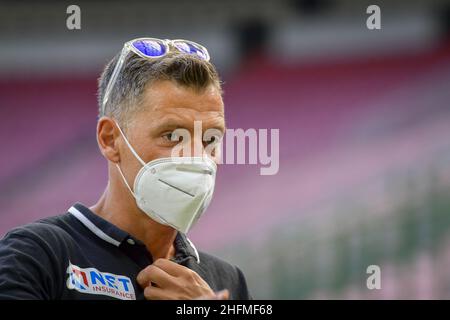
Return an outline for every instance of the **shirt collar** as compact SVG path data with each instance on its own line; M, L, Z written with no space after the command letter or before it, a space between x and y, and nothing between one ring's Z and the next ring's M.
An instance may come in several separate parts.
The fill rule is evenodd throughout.
M104 219L93 212L81 203L77 203L68 209L68 212L76 218L87 228L98 237L111 244L118 247L125 241L132 238L137 243L142 243L125 231ZM185 234L178 232L174 242L175 250L175 259L182 259L189 256L194 257L199 264L200 262L199 254L193 243L189 240Z

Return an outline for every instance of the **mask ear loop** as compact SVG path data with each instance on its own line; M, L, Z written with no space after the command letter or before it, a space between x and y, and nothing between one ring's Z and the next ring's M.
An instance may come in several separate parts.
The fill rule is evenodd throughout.
M114 120L115 123L126 143L132 153L143 166L147 165L146 164L139 156L131 145L121 129L118 123ZM138 199L136 195L128 183L119 165L117 163L115 164L119 171L119 172L123 179L127 187L134 197L136 199Z
M129 142L125 135L124 134L118 123L114 120L115 123L126 143L129 148L133 154L142 165L143 166L147 165L146 164L140 157L136 152Z
M119 165L117 163L115 164L127 187L135 199L137 199L137 196L136 195L131 188L128 183Z

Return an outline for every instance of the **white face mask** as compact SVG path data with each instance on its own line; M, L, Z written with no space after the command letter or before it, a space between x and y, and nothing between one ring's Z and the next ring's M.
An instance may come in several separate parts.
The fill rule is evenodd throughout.
M217 167L214 161L206 157L180 157L162 158L151 161L147 164L140 158L126 138L119 126L117 125L128 146L134 155L143 166L135 178L133 191L128 184L118 164L116 165L126 185L136 200L137 206L152 219L164 225L170 226L184 233L188 232L208 207L214 191L216 171Z

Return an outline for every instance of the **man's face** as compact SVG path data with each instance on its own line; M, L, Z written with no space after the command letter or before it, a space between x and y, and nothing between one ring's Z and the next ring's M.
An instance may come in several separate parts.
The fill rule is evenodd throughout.
M171 81L157 81L147 88L143 94L142 109L132 116L130 123L125 134L130 143L144 162L148 162L160 158L172 156L172 150L180 141L171 141L173 132L177 129L184 129L189 131L191 139L191 156L201 156L201 154L194 154L194 144L197 144L197 150L202 150L212 141L203 141L203 133L209 129L217 129L223 133L225 129L224 110L223 101L219 90L212 85L203 91L197 91L191 88L181 86ZM134 172L134 177L142 166L134 157L124 142L120 146L120 161L122 165L127 167L126 172ZM194 136L194 121L201 121L202 136ZM217 162L216 157L211 158Z

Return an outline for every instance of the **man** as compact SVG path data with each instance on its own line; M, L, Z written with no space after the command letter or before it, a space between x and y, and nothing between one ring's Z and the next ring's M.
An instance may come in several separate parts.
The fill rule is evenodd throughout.
M100 151L108 163L109 182L104 193L95 205L87 207L79 203L74 205L63 215L48 218L11 230L0 242L0 299L251 299L241 269L197 249L185 235L207 208L213 194L217 157L215 152L206 152L209 146L218 142L221 137L217 134L207 138L189 139L194 133L194 123L200 123L202 132L212 131L221 134L225 131L224 111L219 78L214 66L209 61L209 54L203 46L190 41L141 38L126 43L121 53L108 64L99 80L99 118L97 126L97 139Z

